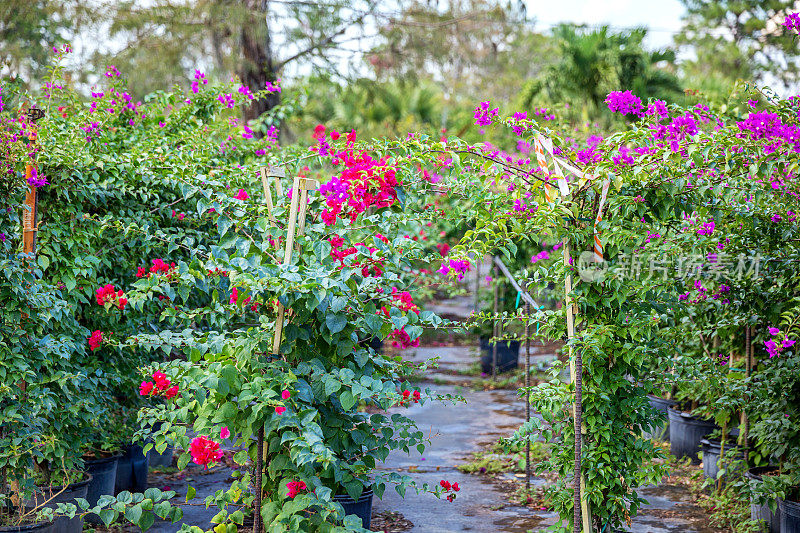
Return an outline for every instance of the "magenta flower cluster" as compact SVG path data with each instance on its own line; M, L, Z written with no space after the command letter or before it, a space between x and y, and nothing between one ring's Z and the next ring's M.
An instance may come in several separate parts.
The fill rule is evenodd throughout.
M27 181L31 186L39 188L49 184L46 177L38 175L36 168L33 168L31 177L29 177Z
M482 103L475 108L474 119L475 117L475 125L483 126L487 126L492 123L492 119L496 117L499 112L499 108L490 109L491 103L488 101Z
M625 115L633 114L634 115L640 115L643 107L641 99L633 94L630 90L625 91L616 91L609 93L605 101L612 112L618 112Z
M776 340L782 334L779 328L773 327L769 327L769 333L772 338L769 340L764 342L765 347L771 359L776 356L785 349L789 348L795 344L795 340L790 339L784 335L780 345L779 346Z
M790 145L793 152L800 153L800 127L788 124L784 124L777 114L765 112L751 112L745 120L736 123L742 134L752 140L774 140L764 148L766 155L778 150L783 143Z
M443 264L437 272L443 275L450 274L451 270L457 273L459 280L463 280L465 273L471 270L471 263L467 260L458 260L450 259L448 264Z
M786 30L797 32L795 33L800 33L800 13L790 13L786 15L783 25L788 29Z

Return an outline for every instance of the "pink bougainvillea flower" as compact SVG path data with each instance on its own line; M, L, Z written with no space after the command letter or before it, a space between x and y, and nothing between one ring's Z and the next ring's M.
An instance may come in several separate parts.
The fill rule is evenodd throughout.
M625 91L614 91L608 94L607 98L605 101L612 112L618 112L625 115L629 114L640 115L642 108L642 104L641 99L636 96L629 90Z
M300 491L308 489L304 481L293 481L287 483L287 497L291 499L297 496Z
M771 327L769 329L769 332L771 336L775 336L779 334L780 332L779 328Z
M795 344L795 340L791 340L787 338L782 341L782 348L788 348L794 345Z
M164 373L160 371L153 372L153 379L155 382L156 388L162 391L168 389L172 382L168 379Z
M250 198L248 194L245 190L240 188L237 193L234 197L234 198L244 201Z
M286 411L286 407L282 406L276 406L275 409L275 413L279 415L281 415Z
M778 353L777 345L775 341L773 340L769 340L764 343L766 349L770 357L770 358L775 357Z
M103 341L103 336L102 331L96 329L88 339L88 343L90 347L91 351L93 351L101 345Z
M140 395L145 396L149 395L153 392L154 388L154 384L151 382L142 382L140 386Z
M219 461L223 456L223 452L220 448L220 445L204 435L195 438L191 441L190 448L190 453L194 462L199 465L207 467L210 464Z
M231 292L231 294L229 302L232 306L234 303L235 305L238 300L238 288L234 287Z
M225 439L229 438L231 433L230 432L227 426L223 426L225 427L222 427L220 433L220 437L221 439Z
M166 390L165 394L164 392L164 397L167 399L171 399L177 395L179 391L179 386L175 385Z
M291 395L290 391L287 390L283 390L281 394L282 399L285 400L290 398L291 396Z

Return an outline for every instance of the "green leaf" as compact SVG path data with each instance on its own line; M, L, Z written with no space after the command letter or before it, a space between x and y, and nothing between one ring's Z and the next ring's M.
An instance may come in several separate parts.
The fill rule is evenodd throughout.
M347 411L348 410L352 409L356 402L352 394L349 390L345 390L339 395L339 399L343 409Z
M333 335L340 332L345 328L347 324L347 317L342 314L328 314L326 317L326 325Z

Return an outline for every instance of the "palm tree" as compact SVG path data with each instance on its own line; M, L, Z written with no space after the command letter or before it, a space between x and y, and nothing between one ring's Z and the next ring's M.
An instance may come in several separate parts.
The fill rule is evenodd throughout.
M675 54L672 50L649 52L643 48L642 43L647 31L643 28L624 32L614 33L606 26L590 31L586 27L563 24L553 29L553 37L558 42L561 58L558 62L545 69L542 75L527 82L520 95L520 103L529 109L535 101L563 102L567 101L580 102L592 113L603 108L602 104L609 92L629 89L643 99L654 97L673 102L681 97L682 92L677 78L671 70L659 66L662 62L669 66L674 62Z

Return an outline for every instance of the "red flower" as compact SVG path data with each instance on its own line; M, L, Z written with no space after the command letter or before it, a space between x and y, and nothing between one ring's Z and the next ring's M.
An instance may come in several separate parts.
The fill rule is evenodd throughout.
M283 390L281 394L282 399L284 399L285 400L290 398L291 396L291 395L290 391L286 390Z
M445 480L441 480L440 482L440 486L441 486L447 491L451 490L452 486L451 486L450 482L449 482Z
M340 135L340 133L336 131L331 131L330 134L331 139L335 141L339 139Z
M230 432L227 426L226 426L222 428L221 429L220 434L220 438L225 439L229 438L230 436Z
M165 392L164 396L166 399L170 399L177 395L179 391L179 387L176 385L170 388Z
M96 300L98 304L102 306L108 303L116 303L119 309L123 310L128 301L124 296L124 292L121 290L117 291L114 285L108 284L102 287L101 287L96 290Z
M103 340L102 332L99 330L95 330L89 338L88 336L88 343L90 347L91 351L93 351L97 348L102 344Z
M307 488L305 482L301 481L297 482L293 481L287 483L287 497L292 499L302 490L306 490Z
M326 129L324 125L320 124L318 124L314 129L314 134L313 132L312 137L317 140L318 140L324 137Z
M165 377L167 376L163 372L157 371L153 374L153 378L155 382L156 387L159 391L163 391L170 387L171 381Z
M144 396L148 396L149 395L153 392L154 388L154 384L151 382L142 382L140 386L140 395Z
M223 452L220 448L219 444L213 441L208 436L198 436L190 443L190 453L195 463L207 467L208 464L219 461L223 456Z
M286 407L282 406L276 406L275 409L275 413L279 415L281 415L286 411Z
M353 130L351 132L347 134L347 140L350 144L351 143L355 142L356 138L356 132L357 131Z
M458 492L460 489L457 482L452 484L452 490L456 492Z

